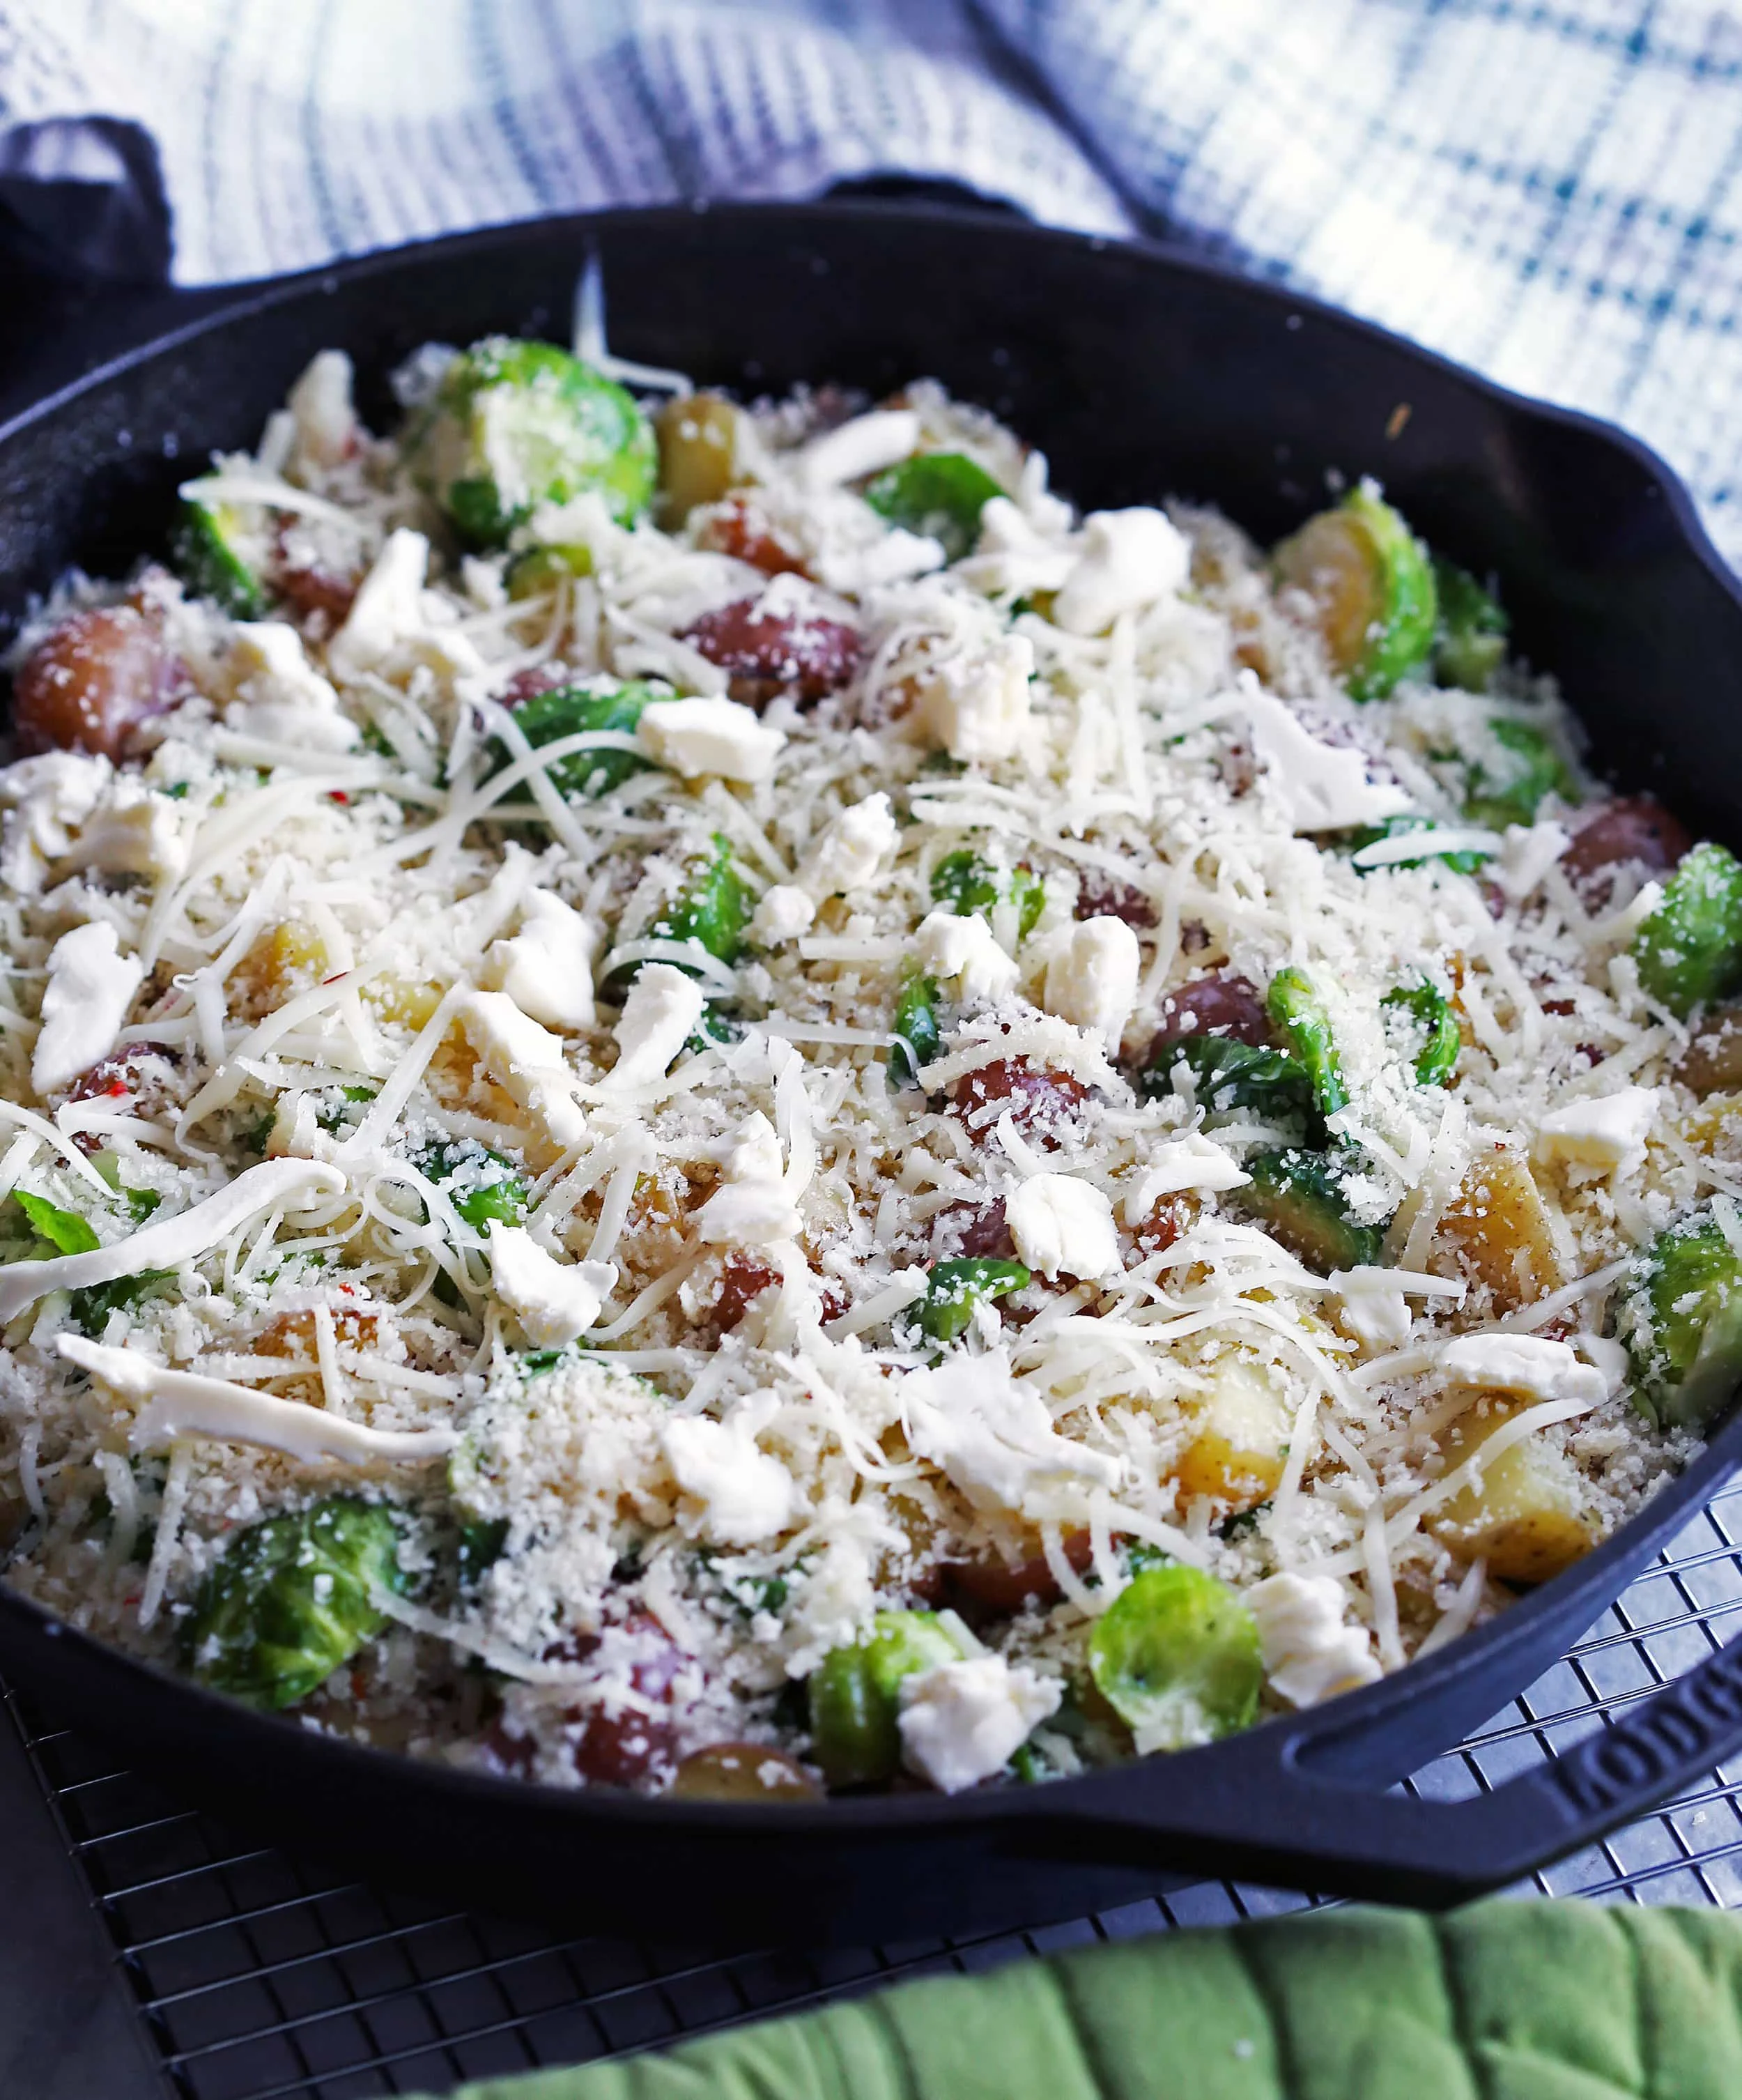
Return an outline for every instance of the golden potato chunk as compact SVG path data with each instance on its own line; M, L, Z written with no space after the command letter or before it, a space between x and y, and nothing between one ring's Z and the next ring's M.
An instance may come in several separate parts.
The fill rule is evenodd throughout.
M1273 1493L1283 1475L1292 1417L1284 1380L1278 1368L1246 1357L1234 1357L1217 1365L1208 1393L1194 1407L1194 1436L1176 1466L1174 1476L1182 1498L1208 1497L1235 1513L1255 1507Z
M656 415L663 522L672 530L680 527L693 508L719 501L736 480L739 433L743 412L721 395L703 392L668 402Z
M1484 1465L1479 1476L1429 1516L1427 1528L1465 1560L1484 1560L1489 1574L1506 1582L1531 1586L1548 1580L1581 1556L1595 1541L1583 1513L1583 1485L1574 1464L1539 1431L1532 1432ZM1459 1465L1518 1413L1524 1403L1489 1392L1448 1430L1440 1442L1449 1468Z
M1563 1253L1550 1210L1522 1156L1497 1149L1473 1164L1441 1220L1440 1237L1461 1259L1462 1265L1493 1291L1497 1308L1506 1312L1536 1301L1568 1281Z
M1718 1008L1707 1016L1674 1066L1674 1076L1703 1100L1719 1093L1734 1094L1742 1088L1742 1006L1732 1004Z

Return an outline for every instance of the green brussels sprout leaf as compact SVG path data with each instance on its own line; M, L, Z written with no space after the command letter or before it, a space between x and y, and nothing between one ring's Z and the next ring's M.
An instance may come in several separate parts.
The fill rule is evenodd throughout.
M1435 677L1439 683L1474 693L1484 692L1505 659L1510 622L1496 599L1470 572L1436 555L1432 562L1439 615L1433 652Z
M938 1057L942 1044L937 1008L941 992L935 979L916 973L905 979L897 997L893 1024L893 1043L887 1067L888 1083L891 1091L918 1084L918 1072Z
M1422 1032L1423 1041L1413 1061L1415 1075L1420 1085L1444 1085L1449 1082L1455 1069L1462 1044L1457 1018L1449 999L1438 988L1425 980L1414 986L1397 988L1384 996L1381 1006L1407 1014Z
M46 1198L18 1189L14 1197L26 1215L34 1238L59 1255L73 1255L97 1250L102 1243L88 1219L57 1206Z
M968 457L959 453L940 452L916 455L878 475L865 489L866 500L893 524L941 541L949 562L959 561L972 550L979 536L981 514L986 501L1004 492L991 475Z
M269 541L262 513L257 507L205 503L184 499L172 535L171 559L178 574L194 595L210 599L233 619L252 620L263 617L267 602L261 575Z
M930 1339L946 1344L959 1339L970 1326L977 1306L1027 1286L1031 1273L1021 1262L992 1257L971 1257L936 1262L930 1268L926 1296L918 1303L917 1321L921 1331Z
M1502 751L1498 761L1472 769L1465 811L1472 822L1500 831L1512 824L1531 825L1544 797L1553 791L1571 801L1577 792L1568 769L1543 731L1535 725L1508 717L1497 717L1488 724L1489 735Z
M535 749L573 736L633 735L646 703L663 696L660 690L640 681L603 689L594 684L558 686L530 696L513 709L514 723ZM637 752L613 745L579 748L547 766L549 778L565 797L598 797L639 773L651 770L651 762ZM490 776L505 769L513 760L501 740L492 739L487 748ZM523 784L513 793L516 801L531 799Z

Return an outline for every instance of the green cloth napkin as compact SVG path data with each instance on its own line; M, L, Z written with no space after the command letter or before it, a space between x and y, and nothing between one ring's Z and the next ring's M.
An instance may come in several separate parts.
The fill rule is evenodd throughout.
M1600 1906L1573 1901L1490 1901L1447 1917L1354 1908L1211 1930L1180 1931L1006 1967L980 1977L925 1979L800 2016L761 2023L631 2060L469 2085L455 2100L1742 2100L1742 1919L1714 1911Z

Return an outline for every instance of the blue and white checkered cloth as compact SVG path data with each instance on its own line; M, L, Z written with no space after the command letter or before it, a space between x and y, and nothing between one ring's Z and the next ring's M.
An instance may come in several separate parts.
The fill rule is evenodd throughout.
M1692 486L1719 545L1742 565L1742 513L1730 429L1742 409L1742 13L1687 0L0 0L0 197L52 238L112 269L169 265L183 285L254 276L449 229L611 202L813 194L845 178L895 173L955 180L1052 223L1104 232L1162 231L1379 320L1515 387L1621 421L1661 451Z

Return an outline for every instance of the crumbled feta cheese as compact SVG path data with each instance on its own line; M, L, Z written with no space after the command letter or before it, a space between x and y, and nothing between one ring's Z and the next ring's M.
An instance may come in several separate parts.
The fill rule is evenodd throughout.
M1103 633L1118 617L1175 594L1189 578L1190 545L1162 512L1152 508L1134 507L1118 511L1092 513L1084 519L1081 537L1083 550L1057 593L1052 615L1055 624L1069 633L1085 635Z
M329 681L308 662L300 637L293 628L280 620L237 623L232 630L232 666L236 677L236 696L225 712L226 726L240 732L271 741L325 751L347 751L358 743L361 731L341 710L337 693Z
M1165 1197L1189 1189L1217 1193L1245 1185L1250 1178L1228 1150L1212 1138L1200 1133L1191 1133L1157 1145L1144 1168L1128 1186L1121 1207L1125 1224L1133 1230L1148 1222L1158 1202Z
M529 1340L537 1348L559 1348L576 1339L595 1322L604 1299L615 1286L618 1273L615 1264L559 1261L523 1228L492 1220L488 1233L492 1285L496 1295L516 1314Z
M734 1243L764 1246L796 1238L802 1226L800 1213L780 1180L748 1179L725 1182L716 1189L696 1216L696 1230L705 1244Z
M584 1113L575 1096L576 1077L567 1067L562 1040L527 1016L505 991L481 991L470 994L457 1010L461 1029L488 1073L518 1104L541 1121L553 1141L564 1147L575 1142L585 1132Z
M979 538L975 553L957 567L956 572L975 588L991 594L1021 595L1058 591L1078 561L1078 549L1067 536L1069 522L1068 510L1058 523L1061 531L1053 535L1043 531L1012 499L1001 496L990 498L981 510Z
M778 884L771 886L760 899L749 924L752 938L765 946L773 946L800 936L809 929L815 917L815 905L807 890L792 885Z
M1017 751L1030 720L1030 681L1034 672L1033 646L1025 636L1012 634L998 638L981 651L959 651L947 656L917 681L915 704L908 720L914 732L955 759L969 763L1006 758Z
M941 1792L951 1794L972 1786L1001 1770L1037 1726L1056 1711L1062 1697L1061 1686L1022 1665L1012 1666L1001 1655L986 1654L942 1664L911 1674L901 1682L899 1724L904 1763Z
M31 1083L38 1096L64 1088L112 1049L145 973L137 959L120 955L116 930L108 924L94 922L74 929L58 939L48 957L47 979L41 1005L41 1026L33 1052Z
M353 370L351 359L341 350L325 350L317 353L290 390L286 402L295 424L297 452L301 461L317 468L329 469L342 463L355 445L357 429L352 397Z
M1568 1160L1623 1174L1630 1173L1644 1161L1646 1139L1656 1120L1661 1097L1657 1088L1633 1086L1599 1098L1574 1101L1542 1116L1538 1123L1536 1151L1544 1158Z
M1021 1260L1030 1269L1052 1280L1062 1273L1091 1281L1122 1273L1122 1262L1111 1204L1103 1190L1079 1177L1064 1174L1039 1173L1025 1179L1007 1202L1007 1220Z
M704 1505L700 1529L720 1545L745 1546L766 1541L786 1527L792 1517L796 1498L794 1481L786 1465L759 1449L756 1439L778 1408L778 1396L770 1392L748 1396L721 1422L700 1415L676 1418L665 1423L661 1436L668 1462L681 1489Z
M550 892L532 889L523 901L521 929L513 938L492 943L486 960L488 980L534 1020L552 1027L575 1030L591 1029L595 1019L592 964L601 939L598 929L580 913Z
M86 821L70 854L73 865L109 872L146 875L159 884L175 880L187 867L188 849L180 805L167 796L151 792L133 779L118 781L112 798Z
M430 627L432 605L423 588L430 549L424 535L404 527L395 529L388 536L358 591L345 622L327 646L328 663L338 677L350 681L382 668L400 651L410 648L452 676L481 674L486 667L474 645L458 630L442 631Z
M648 756L688 778L712 775L752 785L768 777L786 740L784 732L763 726L752 708L718 695L651 702L644 708L637 726L637 739Z
M1286 704L1255 687L1245 695L1255 752L1265 769L1268 783L1282 804L1292 830L1298 834L1359 827L1406 811L1410 805L1409 796L1397 785L1369 781L1366 756L1359 749L1325 744L1310 735Z
M1449 1384L1512 1392L1535 1401L1580 1401L1595 1404L1607 1396L1604 1373L1595 1365L1581 1363L1572 1347L1559 1340L1502 1330L1459 1335L1441 1346L1436 1365Z
M930 536L916 534L904 527L895 526L867 543L845 545L826 545L813 559L818 578L831 590L845 595L861 595L924 575L945 566L946 553L941 542Z
M390 658L404 639L419 632L422 625L421 598L428 562L429 543L422 534L402 527L390 534L360 586L345 621L328 644L328 658L340 677L354 677L378 668Z
M986 919L977 913L958 915L940 909L928 914L914 935L914 953L922 971L941 980L955 981L958 996L964 1004L1004 998L1014 989L1019 976L1018 966L999 944Z
M729 1182L778 1180L783 1172L783 1161L778 1136L765 1114L758 1110L748 1117L720 1154L722 1177Z
M937 1465L977 1509L1001 1515L1023 1511L1034 1492L1061 1485L1113 1487L1119 1479L1119 1462L1109 1454L1094 1451L1053 1431L1052 1414L1041 1392L1013 1377L1007 1353L993 1350L981 1356L906 1374L897 1391L909 1445L916 1456Z
M50 862L70 852L73 833L98 803L113 770L106 758L71 752L51 752L0 769L0 805L6 812L0 832L0 880L27 898L41 893Z
M1079 1027L1098 1031L1111 1048L1116 1050L1135 1002L1141 960L1140 946L1133 929L1121 919L1105 915L1075 924L1047 964L1043 1001L1045 1009Z
M1344 1625L1345 1597L1342 1585L1330 1577L1308 1577L1285 1573L1270 1577L1245 1592L1245 1600L1258 1626L1265 1674L1272 1689L1296 1708L1312 1706L1334 1695L1376 1681L1382 1674L1365 1628Z
M906 408L875 411L854 418L806 442L793 459L794 471L801 488L814 493L875 474L906 459L920 448L922 424L917 412Z
M831 821L806 859L798 878L804 890L818 902L833 895L849 893L871 887L887 856L893 853L898 840L898 829L888 794L880 791L845 810Z
M1380 1265L1363 1265L1332 1273L1326 1280L1330 1287L1342 1295L1345 1320L1363 1345L1370 1348L1401 1347L1407 1339L1412 1322L1407 1299L1412 1295L1461 1301L1466 1294L1464 1284L1428 1273Z
M1509 825L1504 832L1502 846L1493 877L1502 891L1515 901L1521 901L1534 892L1572 842L1572 835L1566 827L1554 820L1545 820L1528 827Z
M603 1084L613 1092L647 1086L663 1077L699 1022L707 1002L700 986L684 972L668 964L649 964L638 972L613 1031L619 1048L619 1059Z

